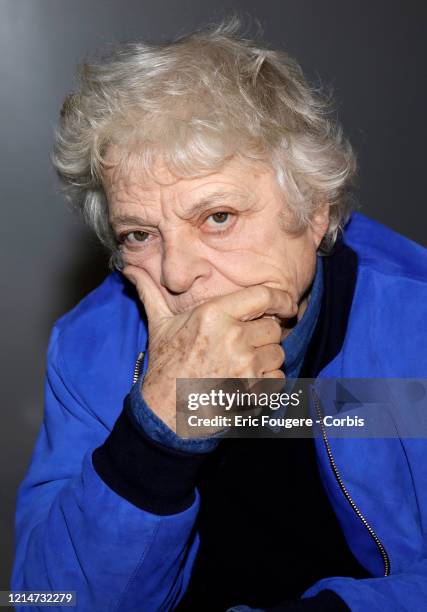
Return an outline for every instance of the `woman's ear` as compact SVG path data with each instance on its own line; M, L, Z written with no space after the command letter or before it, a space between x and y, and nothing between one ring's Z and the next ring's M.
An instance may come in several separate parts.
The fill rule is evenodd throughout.
M318 207L314 213L311 219L311 226L312 232L316 247L316 249L318 248L327 231L329 224L329 211L330 207L328 201Z

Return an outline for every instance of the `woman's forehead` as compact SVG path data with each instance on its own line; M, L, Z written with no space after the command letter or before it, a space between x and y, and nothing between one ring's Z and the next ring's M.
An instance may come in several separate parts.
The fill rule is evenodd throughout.
M216 191L223 193L230 191L237 193L239 186L244 194L248 195L248 182L261 180L273 175L274 171L272 167L264 163L239 156L234 157L224 162L221 167L195 175L179 175L171 170L164 158L158 156L153 162L148 171L142 160L144 152L130 152L122 151L123 157L120 157L120 153L117 148L111 147L111 152L107 153L106 160L108 165L103 168L103 183L106 190L111 195L126 191L131 192L145 192L148 199L151 193L156 193L160 190L176 190L188 193L199 190L205 186L217 185Z

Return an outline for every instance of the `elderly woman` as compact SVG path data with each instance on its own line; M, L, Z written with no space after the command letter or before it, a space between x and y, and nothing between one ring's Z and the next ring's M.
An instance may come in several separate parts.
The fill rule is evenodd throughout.
M48 351L45 416L28 473L20 489L17 510L17 550L12 582L14 590L75 590L79 611L240 610L422 610L427 599L426 519L427 515L426 440L376 439L233 439L214 434L186 440L176 429L176 378L426 377L425 351L426 253L421 247L351 209L349 189L355 170L355 157L320 92L308 86L298 64L283 52L267 50L240 36L234 21L202 30L168 44L128 44L102 60L85 63L80 72L80 89L64 101L53 159L68 196L111 251L112 274L54 327Z

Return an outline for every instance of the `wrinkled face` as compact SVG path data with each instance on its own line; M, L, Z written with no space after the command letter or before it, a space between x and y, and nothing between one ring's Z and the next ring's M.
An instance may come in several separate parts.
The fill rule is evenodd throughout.
M173 175L159 162L156 168L156 181L149 179L138 170L137 165L131 165L125 174L114 167L104 173L104 185L109 205L110 222L119 242L125 264L131 264L145 269L162 292L172 313L181 313L213 297L224 295L252 285L261 284L287 291L300 303L299 320L307 304L305 294L315 276L316 250L327 228L328 222L327 206L313 219L313 225L296 237L283 228L284 197L277 184L273 170L260 162L233 158L224 165L221 170L200 178L181 178ZM114 149L110 148L108 159L114 160Z

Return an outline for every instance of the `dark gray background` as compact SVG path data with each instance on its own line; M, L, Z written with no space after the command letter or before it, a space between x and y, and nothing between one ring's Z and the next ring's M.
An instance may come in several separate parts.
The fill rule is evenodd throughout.
M334 86L341 120L360 158L359 197L363 212L421 243L426 244L425 176L426 110L425 56L427 43L425 3L420 1L266 0L217 1L185 0L0 0L0 94L2 238L2 339L3 343L0 496L0 588L7 589L13 549L13 516L16 487L24 475L42 416L44 359L49 331L55 319L70 308L107 274L104 252L67 210L57 191L49 160L53 128L64 95L72 89L75 63L86 53L91 53L106 43L144 37L155 39L172 37L235 8L258 18L264 27L264 39L296 56L308 74Z

